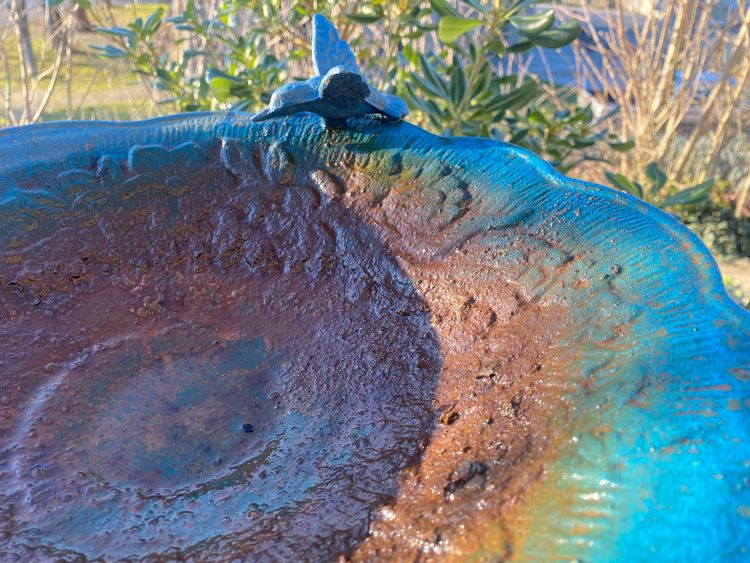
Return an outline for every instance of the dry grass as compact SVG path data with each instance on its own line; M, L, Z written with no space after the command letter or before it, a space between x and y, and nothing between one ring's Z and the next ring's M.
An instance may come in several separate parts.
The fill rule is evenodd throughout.
M709 17L718 0L667 0L640 18L629 12L624 0L614 0L610 9L594 14L589 2L582 0L579 4L582 22L603 60L601 68L594 64L584 48L577 48L582 74L607 85L601 95L603 100L612 101L620 108L619 122L622 136L636 140L636 149L622 156L620 165L623 170L644 170L649 161L657 161L673 180L688 182L700 181L714 174L726 143L748 125L748 89L750 85L750 0L740 0L735 18L721 25ZM604 18L605 32L597 32L594 24ZM683 127L687 121L693 122L684 142ZM710 83L703 79L712 76Z

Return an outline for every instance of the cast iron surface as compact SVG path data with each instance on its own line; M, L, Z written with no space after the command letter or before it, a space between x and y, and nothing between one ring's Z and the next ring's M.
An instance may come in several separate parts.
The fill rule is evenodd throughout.
M677 220L625 194L559 176L542 160L516 147L484 140L438 138L407 124L360 118L332 131L310 113L256 124L245 114L189 114L133 124L62 123L0 131L0 550L4 558L200 558L314 559L346 554L356 560L403 558L550 560L747 560L750 540L750 315L730 301L710 254Z

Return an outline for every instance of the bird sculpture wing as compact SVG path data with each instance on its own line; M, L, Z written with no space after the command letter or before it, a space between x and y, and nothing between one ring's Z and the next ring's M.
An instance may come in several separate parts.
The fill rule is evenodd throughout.
M320 80L317 76L316 78L303 82L296 82L282 86L272 94L268 107L257 114L253 117L253 121L261 121L275 117L289 115L298 111L305 111L304 105L320 100L318 87Z
M354 55L348 44L341 38L333 25L323 15L317 14L313 18L313 61L317 75L324 75L336 66L344 66L353 72L360 72Z
M371 105L388 118L395 120L403 119L409 112L407 104L400 98L394 95L384 94L371 87L370 88L370 93L365 101Z

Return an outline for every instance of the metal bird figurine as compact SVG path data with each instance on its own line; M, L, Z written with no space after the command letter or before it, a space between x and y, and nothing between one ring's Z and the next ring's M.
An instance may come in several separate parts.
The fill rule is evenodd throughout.
M304 82L296 82L282 86L273 93L268 107L254 116L252 121L260 121L301 112L312 112L324 118L327 128L340 127L350 118L373 114L379 114L390 120L401 120L409 113L405 102L397 96L381 93L366 80L359 69L352 51L347 43L342 40L334 26L323 16L318 14L313 17L313 61L318 75Z

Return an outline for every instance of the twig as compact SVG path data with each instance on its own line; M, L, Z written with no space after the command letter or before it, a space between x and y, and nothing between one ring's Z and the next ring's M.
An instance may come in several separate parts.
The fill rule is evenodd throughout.
M62 55L65 42L60 42L57 51L57 55L55 63L53 67L53 73L44 95L33 117L30 121L31 123L38 121L45 110L56 85L59 76L59 72L62 65Z
M73 116L79 114L83 105L91 90L96 82L102 71L101 67L97 67L93 75L80 99L78 104L74 112L73 111Z
M20 23L18 20L18 10L16 4L16 0L13 0L11 10L11 18L10 20L13 24L14 31L17 39L17 51L19 59L19 68L21 75L21 82L22 96L24 107L23 113L20 121L23 123L31 113L31 105L29 93L29 79L25 54L22 47Z

